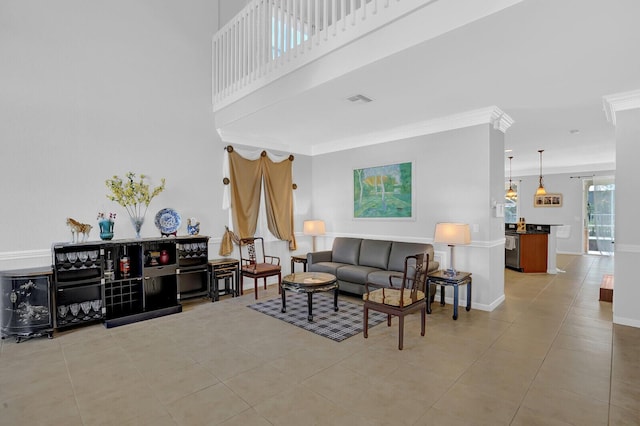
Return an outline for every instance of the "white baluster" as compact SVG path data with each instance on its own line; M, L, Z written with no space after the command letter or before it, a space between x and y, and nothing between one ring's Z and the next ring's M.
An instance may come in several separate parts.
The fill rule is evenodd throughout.
M283 8L286 0L279 0L279 4L278 17L277 24L279 28L279 34L277 46L277 51L276 53L279 57L278 65L281 65L283 60L285 39L284 11Z
M288 27L288 34L289 36L287 40L288 46L288 52L287 59L289 62L294 53L290 51L294 48L295 26L293 12L293 8L294 4L293 0L288 0L287 16L287 20L289 24Z
M293 56L297 58L299 42L298 44L299 25L300 21L299 22L300 11L298 6L299 4L299 0L293 0L293 11L292 16L293 26L292 24L293 32L292 42L293 46Z
M246 54L245 50L246 32L246 15L242 15L240 19L239 26L239 49L238 53L239 59L239 88L243 88L245 77L245 58Z
M273 60L272 56L272 52L274 41L274 22L273 18L274 10L274 6L271 1L267 1L264 8L265 25L264 26L264 36L263 55L266 55L263 59L263 66L264 66L262 75L266 74L271 68Z
M315 37L316 45L319 45L321 32L320 21L321 12L320 1L322 0L315 0L316 11L315 16ZM326 0L323 1L326 3ZM326 23L326 20L322 20L325 21Z
M216 41L217 37L212 40L211 45L211 72L213 73L211 76L211 98L215 104L217 100L216 96L218 92L218 75L219 77L218 68L218 63L216 54L216 50L218 46Z
M332 0L332 12L333 18L332 22L333 32L333 36L336 36L337 32L337 14L338 0Z
M307 16L306 22L307 24L307 32L306 32L308 39L308 49L311 50L313 43L313 35L314 31L313 24L313 12L315 9L315 0L307 0L306 4Z
M351 24L352 26L355 25L356 21L356 0L351 0L351 16L352 14ZM363 4L365 0L362 0ZM364 4L361 5L364 7Z
M328 5L330 0L323 0L324 12L323 16L323 20L324 40L326 41L328 40L329 22L329 9Z

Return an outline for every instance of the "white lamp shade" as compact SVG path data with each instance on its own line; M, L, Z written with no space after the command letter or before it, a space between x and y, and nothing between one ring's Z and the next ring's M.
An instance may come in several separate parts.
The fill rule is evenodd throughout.
M304 222L303 233L306 235L310 235L314 236L319 235L324 235L326 231L325 230L325 225L324 221L320 220L309 220Z
M465 245L470 244L471 240L470 233L470 229L468 224L456 223L437 223L435 231L434 242L439 243L444 243L450 245Z

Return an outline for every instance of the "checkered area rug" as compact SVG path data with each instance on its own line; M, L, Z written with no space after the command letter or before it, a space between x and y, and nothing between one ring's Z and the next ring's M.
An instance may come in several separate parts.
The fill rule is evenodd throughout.
M313 294L313 322L308 322L307 294L287 293L286 298L287 313L281 313L282 302L280 297L247 306L260 312L335 341L340 342L363 331L363 310L362 306L340 299L338 301L339 312L335 312L333 306L333 296L329 297L322 294ZM369 310L369 328L387 320L385 314Z

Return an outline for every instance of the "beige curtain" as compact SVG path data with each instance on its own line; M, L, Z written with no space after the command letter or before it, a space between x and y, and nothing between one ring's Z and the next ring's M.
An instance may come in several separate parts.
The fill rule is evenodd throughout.
M224 256L228 256L232 253L233 249L233 245L235 237L228 227L225 226L225 232L223 235L221 243L219 250L219 255Z
M292 169L292 156L287 160L277 163L270 160L267 156L262 156L265 199L268 227L271 233L281 240L288 241L290 250L295 250L297 247L294 232L293 216Z
M242 238L253 237L256 230L260 201L260 193L262 177L261 159L252 161L242 157L234 151L229 152L230 174L232 215L235 232Z
M264 150L258 160L247 160L231 149L229 154L231 201L234 229L241 239L254 236L256 231L260 202L260 190L263 180L268 228L279 240L289 241L290 250L296 250L296 242L294 234L292 180L292 167L293 155L287 160L276 163L269 159Z

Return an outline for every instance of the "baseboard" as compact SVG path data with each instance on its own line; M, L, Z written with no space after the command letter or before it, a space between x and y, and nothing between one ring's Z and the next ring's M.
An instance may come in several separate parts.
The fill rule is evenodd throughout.
M613 323L615 324L629 326L637 328L640 328L640 320L636 319L622 317L614 315L613 318Z

